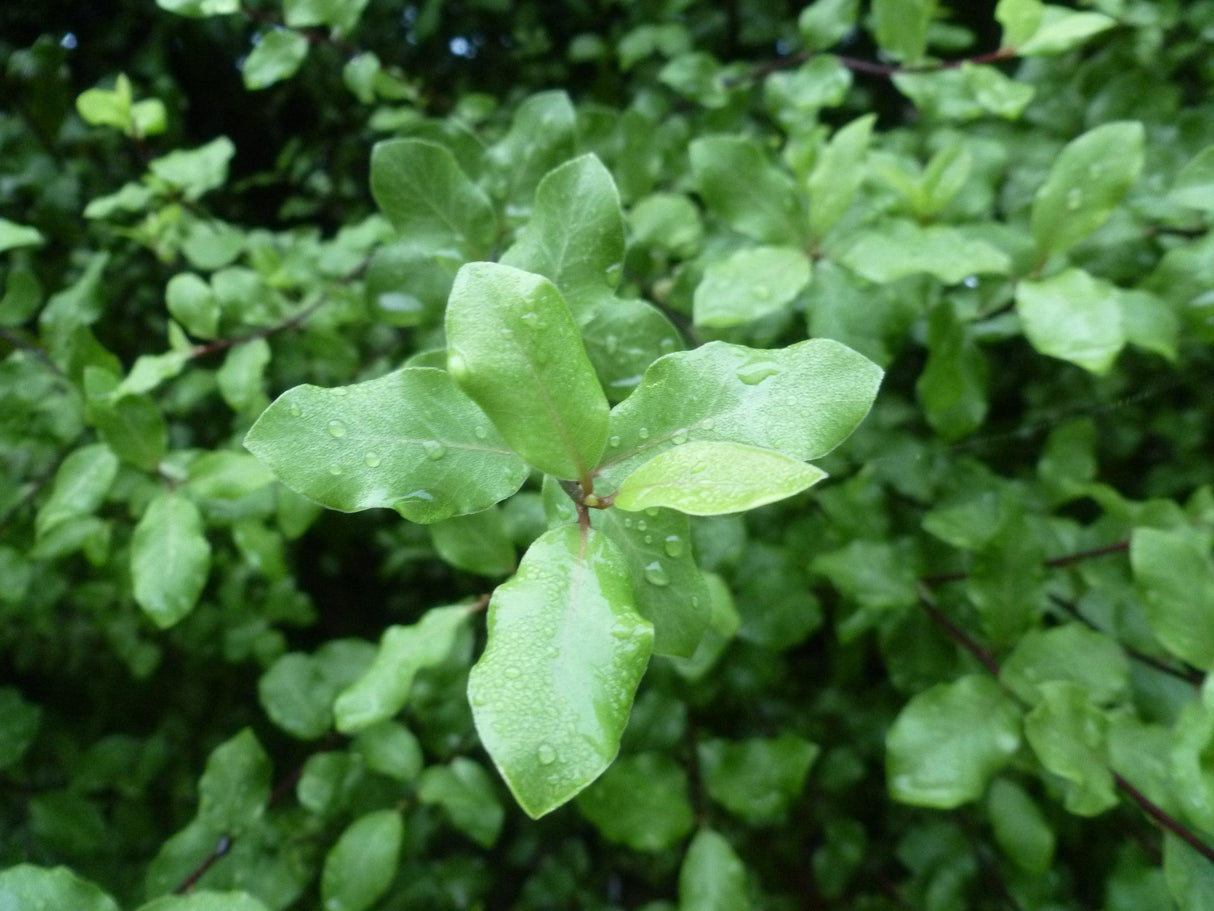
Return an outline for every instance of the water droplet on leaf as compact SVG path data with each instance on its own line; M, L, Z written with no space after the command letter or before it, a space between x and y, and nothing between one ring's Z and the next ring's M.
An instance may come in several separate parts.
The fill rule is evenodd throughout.
M377 467L381 464L382 460L381 456L373 451L364 454L364 461L367 466L373 468Z
M701 421L701 428L707 431L711 430L715 427L715 423L713 419L708 418Z
M504 669L503 674L507 679L518 679L521 675L520 669L514 666L510 666Z
M1084 196L1083 191L1078 188L1071 188L1066 195L1066 209L1073 211L1078 210L1083 204Z
M339 420L331 420L328 425L328 433L335 438L341 438L345 436L347 432L346 424Z
M477 439L483 440L487 438L488 432L486 428L482 426L477 426L474 430L474 434Z
M680 445L687 442L688 438L688 432L684 429L680 429L673 434L672 438L672 442L677 445Z
M756 361L739 368L735 374L741 382L748 385L757 385L780 371L779 365L771 361Z
M437 461L442 459L446 453L446 447L440 442L433 440L424 440L422 445L427 457L432 461Z
M289 406L289 412L292 416L297 417L301 416L303 413L302 409L299 405L295 403L291 403Z
M609 445L613 448L619 447L621 440L618 435L612 435L609 440Z
M664 548L666 552L670 557L675 558L680 557L683 552L683 543L681 538L676 535L670 535L665 538L664 543Z
M636 524L638 531L645 531L647 528L647 523L643 520L639 520Z
M645 427L641 427L638 432L638 435L640 439L644 440L648 439L650 435L650 431Z
M547 744L542 744L537 751L537 756L538 760L541 765L551 765L557 758L557 754L553 747Z
M645 579L651 584L661 587L669 585L670 581L669 577L659 561L653 561L645 567L643 574Z
M458 381L465 378L469 375L467 364L463 356L457 353L450 353L448 357L447 368L450 375Z
M343 468L338 465L332 465L329 469L329 473L334 476L340 476L343 472Z
M348 394L348 390L344 387L338 387L331 389L332 396L343 397Z

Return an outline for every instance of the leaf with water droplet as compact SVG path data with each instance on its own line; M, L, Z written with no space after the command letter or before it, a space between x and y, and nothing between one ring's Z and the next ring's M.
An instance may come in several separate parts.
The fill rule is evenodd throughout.
M684 348L681 334L664 314L651 304L642 300L613 298L604 301L588 314L581 327L587 353L610 400L615 403L625 398L635 387L650 364L661 355Z
M802 491L826 476L821 469L775 451L733 443L698 441L663 452L641 465L622 481L616 495L615 506L632 512L654 506L668 507L694 515L709 515L739 512L786 498Z
M376 507L392 507L409 520L426 523L482 510L515 492L527 476L527 467L496 432L475 433L489 424L482 410L458 388L446 372L434 368L410 367L371 381L331 390L305 385L288 390L265 411L247 435L244 445L291 489L327 507L347 512Z
M694 321L696 325L714 328L728 328L757 320L783 309L810 281L810 261L802 250L794 247L761 246L743 249L709 265L694 293Z
M637 685L649 659L654 629L635 609L627 560L604 534L569 525L552 529L535 541L523 559L519 574L496 589L488 609L488 645L470 674L468 690L477 729L484 745L521 807L535 819L565 803L601 774L614 759ZM547 746L555 754L551 763L540 763L540 750ZM558 658L548 657L548 647L558 646ZM520 673L512 678L505 673L512 667Z
M1032 234L1042 258L1064 252L1089 235L1105 221L1138 178L1144 163L1144 127L1134 120L1102 124L1067 144L1057 156L1045 181L1036 194L1031 213ZM1094 177L1091 166L1100 165Z
M608 405L568 308L556 286L541 276L493 263L470 263L460 269L449 301L446 322L450 371L463 390L476 401L515 451L540 470L564 479L586 478L602 453L607 441ZM531 312L546 326L542 332L526 330L524 317ZM503 326L518 329L508 342L500 336Z

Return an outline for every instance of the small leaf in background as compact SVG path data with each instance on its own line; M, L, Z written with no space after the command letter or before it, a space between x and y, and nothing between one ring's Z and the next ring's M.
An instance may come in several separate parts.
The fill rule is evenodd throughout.
M138 907L135 911L270 911L264 903L245 892L201 890L188 895L173 895L163 896Z
M520 232L517 240L499 260L503 264L542 275L557 286L577 322L582 323L597 305L610 298L619 279L624 252L624 226L618 191L610 173L595 155L583 155L550 171L538 184L531 220Z
M699 249L703 240L703 226L700 211L686 195L673 193L653 193L636 202L627 214L630 239L633 246L654 247L676 258L691 258Z
M227 136L221 136L204 145L193 149L174 151L149 162L149 170L156 177L181 191L188 200L195 200L211 190L222 187L227 180L230 162L236 151L235 144Z
M911 551L897 542L873 541L854 539L842 548L822 553L812 559L811 566L813 571L826 576L834 587L864 607L879 610L903 608L913 606L918 602L918 576Z
M98 886L77 876L64 866L42 867L27 863L19 863L0 871L0 908L22 911L26 909L59 909L75 911L119 911L119 905Z
M966 324L959 319L953 307L945 303L932 309L928 321L928 360L915 386L929 424L947 441L955 441L975 431L982 425L987 413L987 361Z
M780 500L801 492L827 476L820 469L772 450L726 442L695 441L666 450L639 466L620 483L615 500L616 507L628 511L639 511L655 507L669 507L693 515L710 515L739 512Z
M1162 772L1163 785L1170 802L1174 799L1184 811L1185 815L1203 830L1209 831L1214 822L1214 776L1211 772L1208 756L1214 744L1214 713L1204 700L1191 702L1182 709L1173 727L1174 736L1165 740L1163 754L1170 759ZM1110 745L1116 747L1116 740L1110 737ZM1116 751L1111 750L1114 760L1119 758Z
M1182 205L1207 212L1214 211L1214 145L1205 148L1185 164L1177 176L1168 195L1169 199Z
M722 77L720 62L709 53L694 51L680 54L669 61L658 73L658 81L672 89L684 98L709 109L723 108L729 101L728 88Z
M200 18L236 13L240 8L240 0L156 0L157 5L161 8L179 15Z
M185 272L174 275L165 287L166 303L169 313L189 332L198 338L207 339L215 337L218 331L219 305L209 284L194 273Z
M165 629L177 623L192 611L205 585L211 564L211 549L204 532L202 517L194 503L180 494L165 493L152 500L134 530L131 545L131 570L135 599L143 610L158 627Z
M88 419L97 429L103 440L124 461L141 470L150 472L156 470L167 449L167 427L161 411L149 397L141 395L126 395L112 402L103 400L90 401L87 406Z
M1126 339L1115 289L1082 270L1070 269L1043 281L1020 280L1016 287L1016 310L1021 319L1025 336L1039 353L1069 361L1097 374L1106 373L1124 346Z
M1049 5L1044 8L1044 14L1038 27L1030 36L1015 47L1017 55L1021 57L1049 56L1062 54L1082 45L1088 39L1117 26L1117 20L1099 12L1073 12L1059 6Z
M1180 838L1170 833L1164 833L1163 868L1168 889L1178 908L1188 911L1214 911L1214 867L1209 858L1200 854Z
M480 512L450 518L429 526L429 532L436 551L444 562L460 570L490 577L506 576L514 570L516 563L514 546L508 535L501 511L496 506Z
M263 391L265 371L272 358L269 344L265 339L257 338L229 349L222 365L216 373L216 380L223 399L234 411L260 413L269 403Z
M460 628L468 619L467 606L453 605L428 610L413 626L389 626L383 634L374 661L365 673L339 694L334 707L337 729L343 733L356 733L393 716L403 708L409 697L414 678L420 670L441 663L450 653Z
M1032 206L1031 221L1033 237L1043 258L1068 250L1103 224L1138 178L1144 162L1144 129L1141 123L1128 121L1103 124L1085 133L1068 144L1057 156L1044 183L1037 192Z
M545 278L507 266L490 263L466 264L457 275L447 309L448 369L460 387L481 406L510 446L536 468L563 479L586 479L607 444L608 405L569 310L557 288Z
M800 795L810 768L820 751L817 745L797 736L786 734L773 738L753 738L739 741L711 740L701 743L698 748L699 764L708 793L715 801L751 824L776 823L788 808Z
M903 219L890 219L862 229L849 236L854 238L834 259L859 275L877 284L887 284L907 276L928 273L946 284L959 284L969 276L981 274L1005 274L1011 269L1011 261L1006 253L983 240L969 236L959 228L941 225L921 226Z
M1168 651L1204 671L1214 671L1214 625L1210 620L1210 605L1214 603L1214 567L1206 551L1181 534L1149 528L1136 528L1131 536L1130 561L1136 585L1145 603L1148 622L1159 641Z
M0 301L0 326L17 327L29 320L43 303L43 288L37 276L33 271L19 267L10 267L4 286L4 294Z
M818 0L803 9L798 18L798 31L808 51L822 51L834 46L856 27L860 4L858 0Z
M50 495L38 511L35 524L39 538L57 525L69 519L91 515L99 508L118 474L119 462L108 446L99 443L84 446L74 451L65 458L58 468Z
M685 348L681 334L663 313L651 304L643 300L613 298L605 301L590 313L581 328L586 351L609 401L617 402L627 397L640 381L646 368L659 356Z
M698 682L714 667L740 628L740 619L730 591L720 576L714 573L702 573L708 595L708 626L702 635L694 652L688 657L673 657L672 663L676 672L689 681Z
M913 696L898 715L887 735L886 775L892 798L915 806L950 809L981 798L991 777L1009 762L1020 746L1020 713L1015 703L988 677L969 675L950 683L939 683Z
M995 839L1004 854L1023 870L1035 874L1045 874L1053 862L1056 837L1048 822L1035 802L1020 786L1005 778L997 778L991 785L987 794L987 810Z
M263 89L294 75L306 58L309 46L307 39L301 33L287 29L276 28L262 35L252 51L245 60L242 69L242 75L245 87L250 90Z
M37 246L44 243L45 239L41 232L34 228L18 224L9 220L0 218L0 252L22 247Z
M999 0L994 11L995 18L1002 27L1003 31L1001 48L1015 48L1034 34L1039 27L1044 15L1044 5L1042 0Z
M1069 680L1082 687L1093 704L1100 706L1119 703L1128 698L1130 677L1129 661L1121 647L1112 639L1077 623L1071 623L1043 630L1029 630L1001 665L1000 680L1016 697L1033 706L1041 700L1039 685L1045 681Z
M427 523L484 509L515 492L526 478L526 466L506 445L479 407L457 387L445 371L411 366L377 379L334 389L300 385L283 394L264 412L245 437L245 446L292 489L329 508L348 512L375 507L391 507L411 521Z
M803 245L808 239L805 198L788 175L774 168L766 159L761 149L752 140L730 137L711 137L695 140L689 148L692 170L698 191L711 211L737 231L763 243Z
M810 281L810 262L804 253L798 248L765 246L741 250L708 266L694 296L694 320L697 325L713 328L727 328L756 320L785 308Z
M561 89L535 93L517 105L509 132L489 150L488 157L497 172L493 188L493 196L521 206L525 212L530 205L534 189L544 176L556 167L574 156L576 147L577 113L567 93Z
M418 782L418 798L421 803L440 807L454 826L483 847L488 848L496 842L506 815L498 800L489 774L477 763L464 757L455 757L449 764L426 767Z
M914 62L923 57L927 47L928 30L937 7L937 0L873 0L874 33L877 43L882 50L900 62Z
M0 770L7 769L18 762L32 743L38 732L41 722L42 712L39 706L26 701L18 690L11 687L0 687Z
M333 727L333 702L338 693L355 682L369 667L376 654L374 646L361 640L335 639L327 642L310 655L300 652L292 652L279 656L261 676L258 682L258 698L268 717L280 728L295 737L306 740L318 739Z
M1145 350L1151 351L1175 363L1179 358L1180 322L1172 306L1159 296L1138 289L1130 290L1118 289L1116 300L1121 312L1121 321L1127 342Z
M652 626L635 611L626 560L615 545L598 532L567 525L549 531L532 544L515 576L495 590L488 611L488 644L469 677L468 692L479 737L522 808L535 819L565 803L600 775L615 757L636 687L648 661L653 637Z
M1118 803L1112 773L1108 764L1106 731L1108 724L1106 716L1093 706L1081 685L1070 681L1048 681L1037 685L1042 701L1024 717L1024 736L1046 769L1064 780L1064 803L1067 810L1080 816L1096 816Z
M372 906L386 893L397 873L404 834L403 820L399 811L386 809L366 813L350 824L341 834L326 855L321 876L321 897L325 911L364 911Z
M369 770L402 782L413 781L421 774L424 764L424 757L418 739L409 729L394 721L384 721L361 731L352 741L350 749L352 755L361 757Z
M283 7L285 24L292 28L299 28L322 25L329 25L341 32L348 32L356 26L369 0L284 0Z
M469 180L450 151L443 146L421 140L403 139L377 143L371 154L371 190L378 206L412 249L427 254L459 259L487 256L497 235L496 215L489 200L479 188Z
M751 906L746 887L746 868L723 836L710 829L701 829L691 841L681 867L679 877L679 900L678 911L749 911Z
M198 784L198 818L214 830L236 836L253 826L263 815L270 792L271 762L253 732L246 728L213 750L208 758L206 768Z
M604 838L638 851L661 851L671 848L691 831L694 824L692 808L688 798L688 780L683 768L667 755L660 753L643 753L620 758L594 783L577 796L577 806L582 815L592 822Z
M849 207L866 175L865 160L876 118L875 114L867 114L841 127L821 149L807 183L809 194L809 225L814 238L821 239ZM834 0L832 5L849 4L853 18L858 5L857 0ZM819 1L806 9L801 19L827 5Z

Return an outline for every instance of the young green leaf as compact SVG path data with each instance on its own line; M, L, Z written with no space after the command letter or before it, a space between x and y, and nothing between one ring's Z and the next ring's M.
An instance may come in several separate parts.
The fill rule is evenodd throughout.
M174 625L192 611L203 589L210 569L211 549L205 536L201 514L190 500L179 494L165 493L154 498L135 527L132 539L130 563L135 600L155 624L162 629Z
M87 416L105 442L122 460L141 470L150 472L156 470L167 449L167 425L160 410L152 399L143 395L125 395L113 401L102 399L88 401L86 408Z
M270 792L271 762L251 729L245 728L213 750L208 758L206 768L198 784L198 819L215 830L237 836L251 827L262 817Z
M363 814L346 828L326 855L321 878L321 897L325 911L364 911L374 905L388 889L397 872L404 832L403 820L398 810L386 809Z
M510 450L480 408L459 389L444 370L412 366L370 381L328 390L306 384L287 391L264 412L245 437L244 445L291 489L331 509L347 512L376 507L393 508L409 521L428 523L485 509L515 492L527 477L526 465Z
M1094 373L1107 373L1126 341L1116 290L1106 283L1097 280L1084 270L1069 269L1043 281L1021 280L1016 287L1016 309L1021 318L1025 336L1038 352L1072 362Z
M800 794L810 768L820 751L817 745L789 733L773 738L755 738L734 742L716 739L701 743L698 748L698 761L707 791L714 800L739 817L753 824L777 822L787 808Z
M823 456L850 435L870 409L883 373L873 362L844 345L827 339L811 339L777 350L756 349L714 341L693 350L666 355L651 364L635 392L612 411L609 428L611 446L599 469L609 491L638 466L664 451L691 440L735 443L769 449L803 461Z
M1069 143L1058 155L1045 182L1036 193L1031 214L1032 233L1042 258L1064 252L1086 237L1104 222L1138 178L1144 163L1144 128L1140 122L1124 121L1104 124L1091 130Z
M1214 625L1210 621L1210 606L1214 601L1214 567L1206 551L1181 534L1149 528L1136 528L1131 536L1130 561L1135 581L1146 605L1147 619L1156 637L1167 650L1204 671L1214 671Z
M604 774L577 797L577 808L607 840L625 845L635 851L662 851L671 848L692 830L694 822L692 809L688 797L688 778L682 767L664 753L649 752L619 758Z
M510 132L489 150L488 159L498 172L493 191L494 197L525 206L530 203L533 189L545 174L575 154L577 126L577 114L567 93L561 89L535 93L516 106Z
M752 140L730 137L711 137L694 140L689 149L693 174L700 194L710 209L734 229L763 243L804 245L808 240L805 196L788 175L772 166L766 159L761 149Z
M1041 698L1040 685L1048 681L1068 680L1081 686L1094 706L1118 703L1126 699L1130 690L1130 671L1128 658L1115 640L1074 622L1045 630L1032 630L1025 634L1008 657L1002 662L1000 681L1015 695L1028 704L1037 704Z
M773 450L727 442L694 441L664 451L638 467L622 481L616 494L615 505L623 510L637 511L655 507L667 507L694 515L711 515L745 511L799 493L826 476L820 469Z
M867 114L839 129L821 150L807 182L809 194L809 226L814 237L820 239L839 220L850 205L866 174L865 159L876 118L876 114ZM806 9L806 13L817 10L825 5L820 2ZM855 0L844 0L853 7L857 5Z
M947 284L958 284L972 274L1005 274L1011 269L1011 259L1006 253L980 238L967 236L960 228L942 225L922 226L904 219L888 219L854 233L852 242L834 258L866 279L879 284L886 284L907 276L926 273Z
M305 36L297 31L279 28L263 33L259 42L245 60L241 71L245 87L250 90L263 89L294 75L307 56L309 44Z
M1079 46L1089 38L1115 27L1119 23L1111 17L1098 12L1073 12L1057 6L1050 6L1045 8L1040 26L1025 40L1015 48L1018 56L1023 57L1043 56L1063 54Z
M1170 199L1182 205L1207 212L1214 211L1214 146L1207 146L1185 165L1178 174L1169 194Z
M619 402L628 396L640 381L646 368L660 356L684 348L682 336L666 316L653 305L643 300L611 298L601 302L587 317L581 328L586 351L610 402Z
M1038 685L1041 701L1024 719L1024 734L1044 767L1064 781L1064 801L1067 811L1082 816L1095 816L1114 806L1118 799L1109 765L1106 734L1108 723L1106 716L1092 705L1081 685L1068 680L1044 682Z
M485 848L492 847L499 835L506 815L499 801L489 774L476 762L465 757L455 757L449 764L426 767L420 778L417 792L420 803L441 807L454 826Z
M483 409L513 449L538 469L564 479L587 479L607 444L608 405L571 315L557 287L541 276L493 263L470 263L459 270L447 309L448 368L453 378Z
M619 195L610 173L596 156L588 154L561 165L548 173L538 184L532 218L520 233L517 241L501 258L500 263L545 276L559 289L578 323L583 322L598 304L610 298L619 278L624 252L624 227Z
M601 774L614 759L637 685L649 659L653 636L652 626L635 611L626 560L615 545L599 532L569 525L548 531L531 545L515 577L496 589L488 610L488 645L469 676L468 691L476 726L482 741L521 807L535 819L565 803Z
M749 911L751 906L746 887L746 868L723 836L710 829L701 829L691 841L679 873L679 911Z
M41 537L54 526L68 519L93 514L101 504L118 474L119 462L113 452L105 444L90 444L77 449L65 458L56 472L54 484L50 496L38 511L35 524L37 535Z
M135 911L269 911L265 904L245 891L229 891L199 890L187 895L165 895L139 906Z
M782 309L810 282L810 261L799 248L764 246L741 250L726 258L710 264L694 294L694 322L698 325L713 328L728 328L756 320Z
M371 190L377 204L409 245L421 252L463 259L474 259L488 255L495 241L497 230L496 215L488 198L462 171L453 154L445 147L424 140L402 139L378 143L371 152Z
M913 62L922 57L927 47L928 28L936 11L937 0L873 0L873 12L876 40L881 49L898 61Z
M1054 854L1056 837L1040 808L1022 788L1005 778L1000 778L991 783L987 796L988 814L994 837L1004 853L1020 868L1031 873L1044 874L1050 867Z

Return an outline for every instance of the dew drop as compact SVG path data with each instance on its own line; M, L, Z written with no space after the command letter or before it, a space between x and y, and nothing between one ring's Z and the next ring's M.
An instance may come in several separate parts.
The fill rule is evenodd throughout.
M641 427L638 431L638 435L640 439L644 440L648 439L650 435L650 431L645 427Z
M613 448L617 448L620 446L621 440L618 435L612 435L609 440L609 445Z
M504 669L503 674L507 679L518 679L521 675L520 669L514 666L510 666Z
M301 416L303 413L302 409L299 405L295 403L291 403L289 406L289 412L292 416L297 417Z
M424 440L422 445L428 459L435 461L441 460L446 455L446 447L440 442L433 440Z
M482 426L476 426L474 430L474 434L477 439L483 440L487 438L488 432L486 428Z
M459 353L449 353L447 361L447 369L451 376L457 380L466 378L469 374L467 364L464 358Z
M631 518L625 517L623 523L626 528L631 528L633 525L633 521Z
M645 515L651 518L655 518L658 516L660 511L658 507L650 507L645 510Z
M381 456L377 452L371 451L364 454L364 461L367 466L373 468L377 467L381 464L382 460Z
M343 468L339 465L332 465L329 469L329 473L334 476L340 476L343 472Z
M557 659L560 655L560 651L558 647L554 645L550 645L545 651L546 656L551 659Z
M653 543L653 539L652 535L646 534L644 537L644 543L648 545Z
M341 438L345 436L347 432L346 424L339 420L331 420L328 425L328 433L335 438Z
M344 387L338 387L331 389L332 396L343 397L348 394L348 390Z
M685 429L681 429L672 434L672 442L677 445L680 445L687 442L688 438L688 434Z
M677 558L681 556L683 552L683 541L678 535L669 535L664 540L664 549L669 556L673 558Z
M651 584L661 587L669 585L670 580L668 575L659 561L653 561L645 567L643 574L645 579Z
M537 757L540 764L545 766L550 765L557 759L557 754L553 747L547 744L541 744L537 751Z
M739 368L736 374L739 380L746 385L757 385L780 371L778 365L770 361L756 361Z
M710 431L715 427L715 423L713 419L707 418L702 421L700 426L703 430Z
M698 462L693 465L691 469L691 474L699 474L704 472L707 468L707 462Z
M617 336L613 334L610 334L605 337L604 344L606 351L609 356L613 356L617 353L619 345L619 340Z
M1073 211L1077 210L1083 205L1084 195L1081 189L1077 188L1071 188L1066 195L1065 203L1067 209Z
M474 706L483 706L488 702L482 693L478 692L472 696L471 701Z
M636 522L636 526L638 531L645 531L647 528L647 524L643 519Z
M513 329L509 327L502 327L501 334L504 338L509 339L513 337L514 333Z

